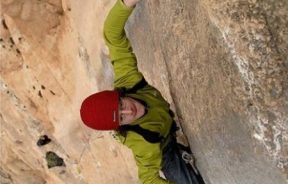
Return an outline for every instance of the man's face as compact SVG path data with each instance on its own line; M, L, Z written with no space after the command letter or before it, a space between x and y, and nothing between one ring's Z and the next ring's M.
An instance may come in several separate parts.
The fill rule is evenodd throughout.
M134 121L143 116L145 112L145 108L143 104L132 98L128 97L121 97L120 100L119 114L120 120L120 125L130 124Z

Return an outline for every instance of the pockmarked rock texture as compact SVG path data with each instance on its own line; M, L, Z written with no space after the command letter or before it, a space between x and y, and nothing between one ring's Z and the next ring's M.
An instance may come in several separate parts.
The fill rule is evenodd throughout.
M139 67L148 81L160 90L176 111L180 123L189 140L190 145L197 161L197 165L207 184L283 184L288 182L288 49L288 2L284 0L238 0L232 1L205 0L201 1L193 0L143 0L137 6L127 25L127 31L138 59ZM79 115L79 109L83 99L94 92L112 88L113 74L107 51L102 36L102 28L105 17L115 1L111 0L96 1L92 0L81 1L73 0L1 0L0 49L0 119L1 123L0 164L0 183L27 184L62 184L118 183L125 184L138 183L137 170L130 151L115 141L111 132L103 132L91 131L82 124ZM52 152L62 158L65 165L48 168L46 158L47 152ZM36 143L42 135L47 135L51 141L41 147Z
M0 92L1 106L0 110L1 132L0 181L5 183L22 184L39 184L43 183L57 184L114 183L138 183L136 164L131 161L131 153L113 139L109 132L102 133L90 130L81 123L79 111L82 100L89 95L102 89L111 88L113 74L107 58L107 53L102 36L102 30L104 19L108 11L114 3L113 1L99 1L91 0L87 1L35 0L28 1L22 0L1 0L0 41L1 53L0 74ZM66 165L57 162L49 170L46 159L46 153L54 152ZM41 135L47 135L51 141L47 144L39 147L37 143Z

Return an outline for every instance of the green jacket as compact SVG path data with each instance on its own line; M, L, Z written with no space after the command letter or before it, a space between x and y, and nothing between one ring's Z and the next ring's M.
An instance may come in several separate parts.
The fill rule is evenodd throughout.
M138 71L136 58L129 41L125 33L124 27L127 20L133 9L125 6L121 0L118 0L111 10L106 19L104 26L104 35L105 41L109 49L112 62L115 74L114 87L117 88L131 88L143 78L143 74ZM143 184L162 184L170 183L166 180L162 179L159 175L159 170L161 170L162 152L162 148L159 143L151 143L146 141L142 136L137 133L132 131L128 131L126 137L119 135L118 136L121 142L132 150L138 169L139 177ZM138 124L145 129L160 133L161 136L166 137L168 136L172 123L172 118L169 114L169 104L164 99L159 91L150 85L148 85L134 94L129 94L128 96L144 101L147 105L148 111L144 116L132 123L132 125Z

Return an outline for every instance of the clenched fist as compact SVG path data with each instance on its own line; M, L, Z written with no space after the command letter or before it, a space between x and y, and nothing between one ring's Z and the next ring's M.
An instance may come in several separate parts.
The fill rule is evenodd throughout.
M133 7L141 0L123 0L124 4L128 7Z

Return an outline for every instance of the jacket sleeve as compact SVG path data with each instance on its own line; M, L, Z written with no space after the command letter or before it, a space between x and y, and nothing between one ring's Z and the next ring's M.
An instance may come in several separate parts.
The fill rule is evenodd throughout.
M128 8L121 0L117 0L116 4L113 7L110 11L105 21L104 26L104 36L105 42L109 49L111 59L114 70L114 88L122 87L131 88L138 82L143 78L142 74L138 71L136 58L129 41L126 35L124 28L126 22L133 10L133 8Z
M146 141L145 140L142 136L134 132L129 131L127 134L126 141L124 144L128 146L132 151L136 161L136 163L138 167L138 174L141 181L141 183L146 184L173 184L172 183L160 177L159 172L161 170L162 152L160 147L160 143L150 143Z

